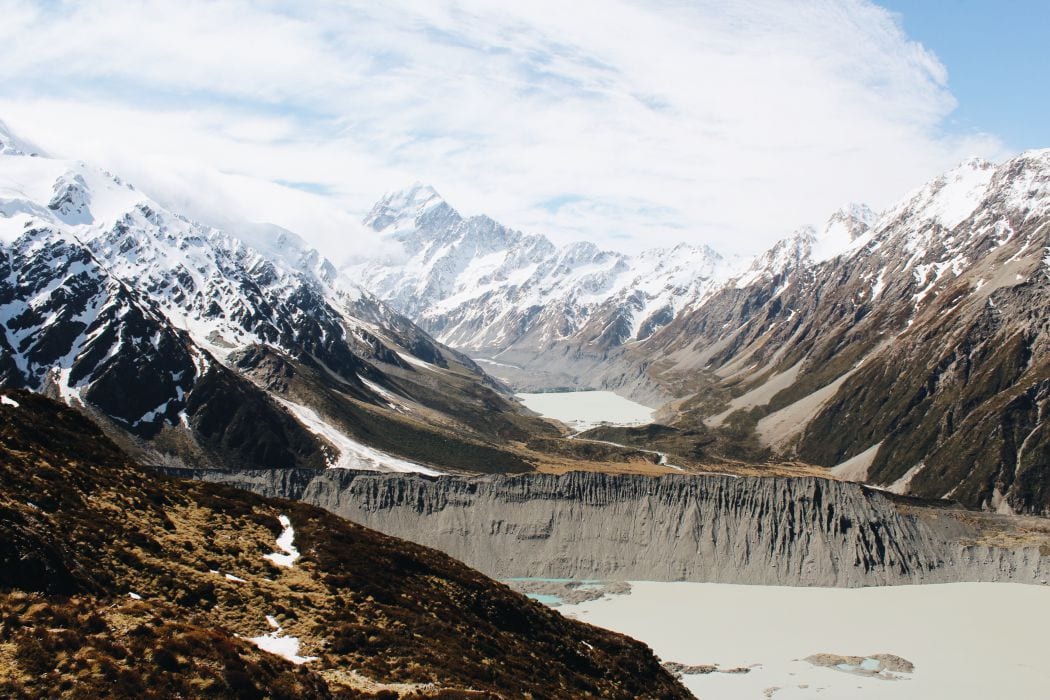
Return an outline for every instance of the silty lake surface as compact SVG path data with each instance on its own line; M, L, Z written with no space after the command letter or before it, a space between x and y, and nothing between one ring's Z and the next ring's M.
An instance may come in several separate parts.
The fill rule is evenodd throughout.
M521 393L516 395L526 407L546 417L556 419L578 430L583 430L603 423L619 425L632 425L645 424L652 421L654 409L622 397L610 391L577 391L571 392Z
M1050 696L1050 666L1047 662L1046 630L1050 628L1050 587L1007 583L964 583L833 589L677 582L663 583L633 581L629 593L555 608L565 615L629 635L650 645L661 659L692 665L716 664L723 672L684 675L684 682L698 697L731 700L811 700L815 698L862 700L988 699L1044 700ZM878 668L871 658L855 666L826 668L804 661L812 654L836 654L865 657L875 654L894 654L914 663L914 672L864 676L854 672ZM724 672L746 667L747 673Z

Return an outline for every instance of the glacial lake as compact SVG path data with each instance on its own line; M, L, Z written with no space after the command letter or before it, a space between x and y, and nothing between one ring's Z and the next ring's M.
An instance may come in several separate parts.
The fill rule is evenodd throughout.
M584 430L604 423L618 425L638 425L652 422L655 410L620 396L610 391L570 391L566 392L523 393L515 394L526 407L545 417L556 419L578 430Z
M1031 700L1047 698L1050 678L1045 630L1050 629L1050 587L1004 583L962 583L837 589L692 583L661 583L631 582L631 593L555 608L564 615L626 634L647 643L662 660L690 665L717 664L721 672L747 667L747 673L695 673L682 676L684 684L700 698L764 700L841 699L892 700L1005 698ZM890 653L914 663L913 672L871 675L877 665L868 657L854 664L814 665L804 659L815 654L867 657Z

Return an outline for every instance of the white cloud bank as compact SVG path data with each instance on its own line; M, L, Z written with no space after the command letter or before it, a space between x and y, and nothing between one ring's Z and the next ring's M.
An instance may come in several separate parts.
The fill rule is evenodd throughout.
M802 223L819 222L844 201L865 201L878 208L968 155L1000 158L1004 148L994 136L949 134L941 128L954 106L944 66L920 45L909 40L892 14L864 0L710 0L694 2L432 0L428 2L144 2L44 3L0 0L0 119L56 153L102 163L188 213L213 222L242 217L273 222L295 230L337 257L367 245L357 220L382 193L419 179L431 183L464 213L484 212L510 225L562 240L584 238L627 250L685 240L709 243L726 252L754 252Z

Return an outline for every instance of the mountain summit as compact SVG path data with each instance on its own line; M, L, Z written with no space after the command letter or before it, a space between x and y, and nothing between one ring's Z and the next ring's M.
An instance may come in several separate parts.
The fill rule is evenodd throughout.
M364 220L364 224L380 232L390 232L415 225L417 221L424 220L432 222L439 219L459 218L458 214L444 201L434 188L416 181L410 188L389 193L376 203Z

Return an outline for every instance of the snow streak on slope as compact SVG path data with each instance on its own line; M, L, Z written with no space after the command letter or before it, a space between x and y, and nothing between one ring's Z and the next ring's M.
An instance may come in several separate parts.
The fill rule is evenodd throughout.
M271 633L247 639L264 651L280 656L297 665L315 661L317 657L304 657L299 655L300 641L298 637L285 635L283 629L273 615L267 615L266 620L271 629ZM287 516L281 516L283 524Z
M405 460L397 458L362 444L350 438L329 423L325 421L312 409L284 399L277 399L302 423L310 430L334 445L339 452L339 458L329 465L330 468L336 468L381 471L386 472L415 472L437 476L442 472Z
M264 558L283 568L291 568L296 560L300 559L301 554L294 545L294 529L288 516L282 514L279 517L279 521L282 526L282 531L275 542L280 551L264 555Z

